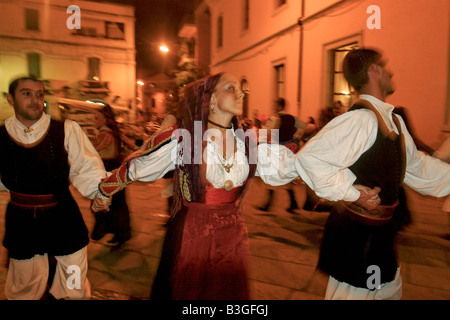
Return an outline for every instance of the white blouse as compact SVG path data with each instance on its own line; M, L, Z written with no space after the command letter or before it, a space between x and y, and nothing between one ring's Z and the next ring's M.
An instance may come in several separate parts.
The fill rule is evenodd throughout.
M242 186L249 174L249 163L245 154L245 143L240 139L236 137L236 144L237 150L234 155L227 160L220 155L217 144L208 137L205 154L202 160L207 163L206 176L207 180L216 188L223 188L225 181L230 180L233 182L233 186ZM256 175L262 178L263 181L272 185L283 185L288 183L298 177L294 164L294 153L286 147L276 144L261 144L257 146L257 164ZM134 181L155 181L164 176L167 172L175 169L176 164L183 163L180 154L183 146L174 139L169 143L152 153L148 155L132 160L129 167L129 178ZM233 164L227 171L222 164L226 166Z

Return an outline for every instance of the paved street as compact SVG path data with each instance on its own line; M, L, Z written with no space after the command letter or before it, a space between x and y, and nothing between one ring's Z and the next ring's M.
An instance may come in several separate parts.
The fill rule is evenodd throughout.
M284 211L289 203L287 192L280 187L275 190L275 210L268 212L257 211L253 206L261 203L265 196L265 188L259 179L255 179L245 199L244 209L249 231L252 260L250 275L253 300L319 300L323 299L327 278L315 269L324 225L328 212L311 212L300 210L294 215ZM137 300L148 299L152 283L158 264L165 230L166 212L166 203L161 197L163 180L152 183L133 183L126 189L131 213L132 237L121 249L114 250L100 243L90 242L89 247L89 270L88 277L91 282L94 300ZM444 200L420 196L407 190L413 216L413 223L398 235L397 245L404 285L403 300L450 300L450 230L448 214L440 210ZM80 206L89 230L92 231L94 220L89 210L90 202L74 191L75 197ZM0 247L0 299L5 299L3 289L6 276L7 255L5 248ZM8 193L0 193L0 235L3 239L4 212L9 198Z

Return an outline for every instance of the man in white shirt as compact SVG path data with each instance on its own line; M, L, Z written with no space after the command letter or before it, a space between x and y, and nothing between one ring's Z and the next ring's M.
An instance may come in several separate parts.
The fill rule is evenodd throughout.
M358 49L348 53L344 60L343 70L345 78L359 93L359 101L346 113L332 120L313 138L308 142L298 154L295 165L302 178L316 193L320 197L336 202L325 227L318 267L330 275L325 299L400 299L402 292L402 281L394 247L395 235L399 228L402 213L398 210L397 193L402 182L421 194L439 197L448 195L450 191L450 165L418 151L400 116L393 114L393 106L385 102L386 97L395 92L392 80L393 75L386 66L386 62L378 51L366 49Z
M87 137L76 122L69 120L62 122L52 120L48 114L44 113L44 84L35 78L21 78L11 82L7 98L9 103L14 107L15 115L5 121L5 125L0 128L0 148L2 155L0 159L0 191L9 191L11 198L6 211L4 246L9 250L9 265L5 288L5 294L8 299L24 299L28 300L41 299L46 296L49 273L49 257L53 257L57 260L56 268L49 292L55 299L90 299L90 285L86 277L87 271L87 245L89 241L88 232L80 211L69 190L69 183L73 184L82 195L91 199L96 198L98 191L98 184L106 175L103 162Z

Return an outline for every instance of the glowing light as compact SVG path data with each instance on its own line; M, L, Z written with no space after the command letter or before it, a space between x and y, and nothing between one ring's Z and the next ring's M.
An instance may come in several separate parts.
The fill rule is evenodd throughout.
M138 80L137 83L138 85L143 86L144 84L144 82L140 80Z
M164 52L169 52L169 48L167 46L163 45L161 45L159 49Z
M85 102L93 104L105 105L105 103L98 101L85 100Z
M347 91L343 91L340 93L347 95L350 93Z

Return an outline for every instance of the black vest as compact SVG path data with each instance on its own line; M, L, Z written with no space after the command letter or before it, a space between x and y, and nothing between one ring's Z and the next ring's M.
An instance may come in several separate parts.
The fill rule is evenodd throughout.
M34 195L54 194L59 204L55 208L43 210L25 209L18 208L10 203L7 208L5 219L5 232L4 245L8 250L11 257L17 259L27 259L36 254L65 255L72 253L84 247L89 241L87 230L78 207L69 190L69 169L68 156L64 146L64 123L52 120L47 133L36 145L24 147L18 144L10 138L4 125L0 129L0 149L2 153L0 160L0 171L2 183L10 190L18 193Z
M401 218L402 213L398 206L393 217L387 224L380 226L371 226L355 221L350 213L343 213L333 208L327 221L323 238L318 267L328 273L340 282L345 282L356 287L367 288L367 279L373 274L368 272L368 267L372 265L379 267L381 271L381 284L389 282L394 279L397 268L397 261L394 246L395 236L398 229L398 222ZM381 188L380 196L383 205L393 205L397 200L398 193L404 176L404 148L402 136L394 133L387 134L387 128L377 111L372 109L378 117L378 131L376 140L373 146L368 150L349 168L357 177L355 184L362 184L372 188L376 186ZM353 106L350 111L369 106L358 104Z
M293 140L294 135L298 129L294 126L296 121L294 116L287 114L279 114L280 119L279 138L279 143L282 144Z

